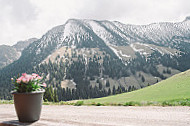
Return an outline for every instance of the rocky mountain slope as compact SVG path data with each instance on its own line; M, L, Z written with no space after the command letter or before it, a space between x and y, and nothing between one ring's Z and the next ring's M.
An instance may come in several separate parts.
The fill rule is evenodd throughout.
M18 73L27 72L37 72L44 76L45 81L49 86L51 85L57 90L68 87L77 90L79 94L85 94L80 92L82 90L90 91L94 88L99 88L100 93L116 88L121 89L126 89L124 91L139 89L157 82L175 74L190 68L189 62L190 44L190 21L188 16L185 21L173 23L166 22L154 23L147 25L128 25L115 21L106 21L71 19L64 24L53 28L40 38L31 44L25 49L23 51L23 55L15 62L6 67L0 71L0 86L5 88L7 93L9 88L11 87L6 85L11 82L3 78L10 78ZM6 93L1 93L0 95L4 98ZM83 99L89 96L81 96ZM62 99L61 95L58 99ZM93 96L97 98L101 96Z
M21 53L23 50L25 48L31 43L36 40L38 39L35 38L31 38L31 39L24 41L20 41L16 43L16 44L12 46L4 45L0 45L0 68L2 68L6 66L16 60L18 60L21 55Z

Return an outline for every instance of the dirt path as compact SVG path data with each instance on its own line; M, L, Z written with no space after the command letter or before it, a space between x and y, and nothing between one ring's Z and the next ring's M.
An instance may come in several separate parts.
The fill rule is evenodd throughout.
M57 106L55 105L53 106L48 105L43 107L40 121L34 123L29 125L36 126L40 125L43 126L49 125L54 126L108 126L159 126L163 125L168 126L186 126L190 125L190 107L137 107L109 106ZM15 111L13 105L0 105L0 126L3 125L7 124L22 125L26 125L28 124L24 124L18 123Z

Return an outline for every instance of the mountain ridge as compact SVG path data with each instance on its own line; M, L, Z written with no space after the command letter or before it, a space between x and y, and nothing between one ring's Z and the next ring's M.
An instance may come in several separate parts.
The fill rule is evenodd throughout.
M82 27L82 29L81 30L84 30L84 28L83 28L84 26L87 26L86 23L88 23L88 29L90 25L89 25L89 22L92 22L95 23L95 24L100 25L100 24L97 24L97 22L100 22L100 21L96 21L96 20L87 20L86 18L85 20L79 20L79 19L71 19L66 22L65 25L60 25L60 26L55 27L50 30L52 32L53 31L54 32L55 31L54 29L58 28L62 30L58 30L58 31L62 31L62 34L63 36L66 37L67 35L64 36L65 31L64 30L65 30L65 25L67 26L69 23L73 23L74 22L74 23L77 23L80 22L80 25L81 25L81 22L83 23L81 27L80 26L78 26L79 28L77 30L79 29L80 30L80 28ZM128 27L129 26L129 31L131 26L140 26L143 27L143 26L155 25L155 24L149 24L149 25L125 25L121 23L119 25L117 24L117 29L118 27L124 26L124 27ZM170 25L174 25L174 26L171 26L175 28L174 26L175 26L175 24L180 24L184 22L178 22L178 23L170 23ZM189 26L189 23L188 24L183 24L181 27L186 26L186 25ZM178 35L181 34L178 31L177 34L174 35ZM160 25L160 23L156 23L156 25ZM164 24L165 25L165 22L161 24L162 25ZM171 31L176 31L176 29L173 30ZM95 31L95 30L91 29L92 31ZM108 32L109 35L112 35ZM187 26L187 30L189 30ZM138 41L138 40L134 40L134 41ZM60 43L64 41L60 41ZM81 31L80 31L80 34L81 34ZM187 36L190 34L186 35ZM107 23L108 21L106 21ZM77 25L79 25L78 23ZM114 25L116 25L115 23ZM91 26L91 28L93 27ZM121 31L121 29L119 29ZM76 31L75 33L77 33ZM140 29L140 28L137 28ZM101 30L98 30L101 31ZM123 33L125 33L123 32ZM101 37L99 36L99 37ZM110 22L109 22L110 23ZM166 23L167 24L167 23ZM73 25L73 24L72 25ZM76 25L76 24L75 25ZM84 25L85 24L85 25ZM105 26L105 25L104 25ZM159 26L158 26L159 27ZM150 28L151 29L151 28ZM142 29L143 30L143 29ZM123 30L124 31L124 30ZM73 31L74 32L74 31ZM181 31L180 31L181 32ZM69 34L69 33L68 33ZM171 37L170 37L171 38ZM64 39L64 38L63 38ZM133 38L134 39L134 38ZM105 41L105 40L104 40ZM142 41L142 40L141 40ZM146 40L145 40L146 41ZM155 41L155 40L154 40Z

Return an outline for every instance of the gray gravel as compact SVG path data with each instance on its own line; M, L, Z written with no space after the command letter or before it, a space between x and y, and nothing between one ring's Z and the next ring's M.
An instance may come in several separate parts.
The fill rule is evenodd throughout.
M27 124L19 123L17 119L16 114L14 109L14 105L0 105L0 126L8 124L7 125L11 124L16 125L29 125L36 126L40 125L44 126L48 125L53 126L163 126L161 125L168 126L189 126L190 124L190 107L153 107L155 106L147 107L135 107L113 106L65 106L51 105L43 106L42 111L41 117L40 121L31 124Z

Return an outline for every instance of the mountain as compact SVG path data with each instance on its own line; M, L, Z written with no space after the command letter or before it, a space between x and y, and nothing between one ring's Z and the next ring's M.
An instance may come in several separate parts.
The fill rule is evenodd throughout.
M19 52L18 53L16 49L10 46L5 45L1 45L0 48L0 53L1 51L0 56L0 68L1 68L11 63L16 60L20 57L20 53Z
M19 41L14 45L13 46L16 50L21 52L22 51L28 46L32 43L38 39L36 38L30 38L30 39L23 41Z
M44 81L48 84L51 90L55 90L58 96L58 100L68 100L82 98L101 97L111 94L107 92L115 88L121 91L118 92L139 89L156 83L182 71L184 71L190 68L190 64L188 63L190 60L190 21L188 16L185 21L173 23L166 22L154 23L147 25L128 25L115 21L106 21L71 19L64 24L55 27L50 30L39 39L30 44L27 48L24 49L20 58L0 71L0 81L1 91L0 96L5 99L9 99L11 97L8 92L10 91L11 87L9 78L13 77L19 73L27 72L29 73L36 72L40 74L44 77ZM67 96L63 96L63 92L67 92Z
M99 103L103 104L108 103L114 103L121 104L132 101L139 102L147 102L145 101L152 102L160 102L172 100L186 99L190 98L190 91L189 93L190 85L190 80L189 78L190 74L190 70L186 70L188 71L182 72L180 73L171 77L156 84L139 90L127 93L120 94L112 96L102 98L85 100L85 104L95 103Z
M36 40L38 39L34 38L31 38L31 39L24 41L20 41L16 43L16 44L12 46L4 45L0 45L0 53L1 51L0 58L0 68L2 68L6 66L16 60L18 60L21 55L22 50L25 48L31 43Z

